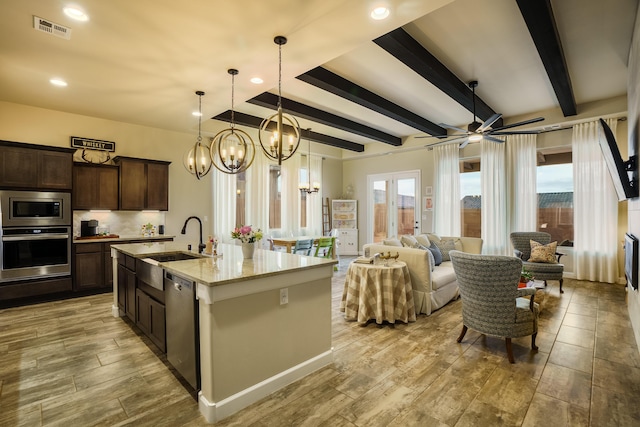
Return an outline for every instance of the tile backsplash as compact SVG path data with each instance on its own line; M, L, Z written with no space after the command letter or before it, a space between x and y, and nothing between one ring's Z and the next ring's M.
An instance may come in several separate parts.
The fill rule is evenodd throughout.
M94 219L99 222L99 226L98 230L101 231L102 227L107 227L109 233L121 236L142 236L142 226L149 223L153 224L158 230L158 225L165 225L165 212L148 211L74 211L73 216L73 236L80 236L80 221Z

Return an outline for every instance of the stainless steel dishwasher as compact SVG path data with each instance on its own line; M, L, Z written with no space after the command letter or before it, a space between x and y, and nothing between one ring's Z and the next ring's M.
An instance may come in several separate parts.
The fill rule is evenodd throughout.
M167 358L169 362L195 390L200 390L199 335L198 307L195 297L195 282L175 274L165 271L164 280L166 316L166 336Z

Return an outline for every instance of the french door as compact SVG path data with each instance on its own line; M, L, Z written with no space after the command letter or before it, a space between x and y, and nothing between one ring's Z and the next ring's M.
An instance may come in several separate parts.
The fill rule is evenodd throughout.
M367 205L368 231L367 242L380 242L388 237L419 234L420 230L420 170L385 174L368 175L368 196Z

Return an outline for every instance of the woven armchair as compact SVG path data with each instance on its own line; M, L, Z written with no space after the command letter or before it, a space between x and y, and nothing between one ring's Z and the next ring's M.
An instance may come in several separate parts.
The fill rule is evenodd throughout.
M469 327L483 334L505 338L508 359L510 363L515 363L510 339L531 335L531 346L534 351L538 349L535 343L538 327L538 304L534 303L535 288L517 288L522 268L522 261L514 257L506 256L470 254L458 251L451 251L450 256L458 282L462 301L463 328L456 342L461 342ZM531 299L519 298L529 294Z
M551 234L544 232L512 232L510 236L514 251L515 256L521 259L525 268L532 273L535 279L544 281L547 286L547 280L559 280L560 293L564 292L562 288L563 284L563 274L564 266L560 262L560 258L565 254L556 253L557 259L557 263L553 264L551 263L529 262L531 252L530 239L544 245L551 243Z

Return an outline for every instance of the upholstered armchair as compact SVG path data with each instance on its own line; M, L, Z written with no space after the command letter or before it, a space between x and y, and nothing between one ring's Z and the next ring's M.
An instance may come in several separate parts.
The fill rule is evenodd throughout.
M514 364L511 339L531 335L531 346L534 351L538 349L535 343L538 327L538 304L534 303L535 288L517 288L522 268L522 261L515 257L507 256L470 254L458 251L450 251L450 256L458 282L462 301L463 328L456 342L461 342L469 327L483 334L505 338L508 361ZM520 298L530 294L530 299Z
M551 234L544 232L512 232L510 236L514 251L515 256L522 260L524 268L531 272L535 279L544 281L546 287L548 280L559 280L560 293L563 293L563 275L564 265L559 263L563 254L555 252L553 262L530 262L531 254L531 248L530 241L532 240L543 245L548 245L551 240Z

